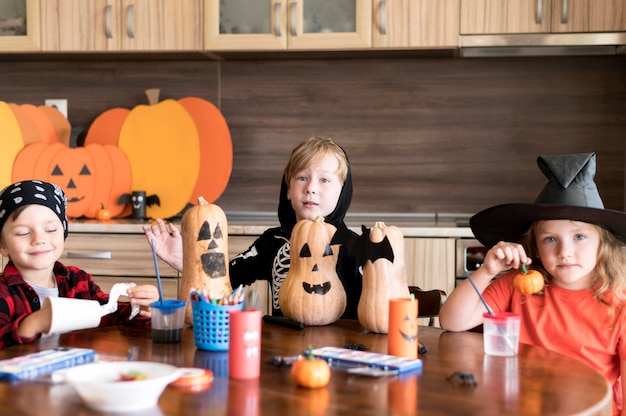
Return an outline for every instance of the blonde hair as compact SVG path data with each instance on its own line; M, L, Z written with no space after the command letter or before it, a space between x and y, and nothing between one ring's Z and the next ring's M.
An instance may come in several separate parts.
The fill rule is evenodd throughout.
M284 178L288 187L290 180L300 171L312 163L318 162L324 157L328 155L333 155L339 160L339 167L336 173L343 185L347 178L349 167L349 163L346 155L342 148L338 145L330 138L317 136L307 139L294 148L287 164L284 170Z
M595 224L590 224L598 230L600 238L592 285L595 289L591 296L607 306L609 310L609 317L612 318L614 314L614 306L621 304L626 300L626 253L624 250L624 243L619 240L612 232L607 229ZM538 258L538 250L535 237L538 221L535 221L530 227L522 242L527 251L528 255L533 258ZM549 277L548 272L540 265L534 263L534 268L540 271L545 277ZM606 301L606 296L610 294L612 302Z

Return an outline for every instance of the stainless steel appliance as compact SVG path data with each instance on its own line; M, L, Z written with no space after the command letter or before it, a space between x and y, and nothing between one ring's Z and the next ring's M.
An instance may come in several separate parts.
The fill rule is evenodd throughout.
M475 239L467 239L464 238L456 240L456 286L463 280L466 279L466 272L472 273L478 269L482 264L488 249Z

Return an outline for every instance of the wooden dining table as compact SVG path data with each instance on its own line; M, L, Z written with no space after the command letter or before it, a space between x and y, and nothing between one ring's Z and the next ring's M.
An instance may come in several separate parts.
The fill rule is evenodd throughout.
M276 357L286 357L300 354L310 346L363 347L369 351L387 353L387 335L368 332L355 320L342 320L331 325L293 329L263 322L262 330L260 379L235 380L228 378L228 352L212 352L195 348L193 328L186 328L180 343L157 343L152 341L150 329L119 326L83 330L44 338L30 344L13 346L0 351L0 360L59 346L90 348L95 350L101 360L130 360L164 362L180 367L197 367L211 370L215 377L211 385L199 391L190 391L169 385L161 396L157 407L131 414L142 415L278 415L284 414L369 415L611 415L612 393L608 382L596 371L586 364L558 353L538 347L522 344L516 357L493 357L484 355L482 334L470 332L452 333L433 327L419 327L419 340L428 351L419 355L423 365L420 371L375 377L351 374L343 368L332 368L330 384L325 388L311 389L298 387L290 377L290 366L276 366ZM54 384L45 379L15 383L0 381L0 415L80 416L101 414L86 407L70 385ZM459 383L456 373L472 374L475 384Z

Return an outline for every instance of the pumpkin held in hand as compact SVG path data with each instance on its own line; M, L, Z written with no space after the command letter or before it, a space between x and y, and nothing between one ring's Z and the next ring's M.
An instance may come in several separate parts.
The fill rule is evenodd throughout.
M337 229L331 224L325 223L323 217L317 217L314 221L308 220L301 220L295 226L292 232L290 242L290 268L279 290L279 306L286 318L312 326L330 324L336 322L344 312L347 304L347 298L345 290L336 272L336 267L338 259L339 245L332 240Z
M359 321L362 327L372 332L387 334L388 330L389 302L390 298L406 298L410 296L406 275L404 256L404 238L400 228L393 226L387 226L382 222L376 222L374 226L370 229L362 227L364 265L363 266L363 287L357 310Z
M190 292L192 288L207 294L212 298L221 298L231 293L232 289L229 273L228 244L228 228L226 216L222 209L217 205L208 203L203 197L198 197L198 204L187 210L181 221L181 231L183 242L183 269L179 292L179 299L187 301L185 320L187 324L192 325L193 317L189 300Z
M327 386L330 380L331 375L331 371L328 364L325 360L319 358L315 358L312 354L311 348L308 349L305 357L293 363L291 370L291 375L294 381L300 386L308 388L318 388Z
M520 293L524 295L529 295L537 293L544 289L544 278L542 274L536 270L528 270L525 264L522 264L520 271L514 278L513 283L515 289Z

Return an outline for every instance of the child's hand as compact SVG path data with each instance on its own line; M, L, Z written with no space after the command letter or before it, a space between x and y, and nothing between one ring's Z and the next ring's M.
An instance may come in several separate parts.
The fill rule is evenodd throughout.
M517 269L521 267L521 264L531 264L531 259L527 257L522 244L503 242L499 242L488 251L482 266L491 276L495 276L499 273L513 269Z
M52 322L52 308L50 302L43 302L41 309L30 314L21 321L18 328L18 333L20 337L27 338L31 338L42 333L47 333L50 329Z
M150 309L149 305L154 302L158 301L160 297L159 296L158 290L155 286L151 285L138 285L128 289L127 294L131 304L139 305L141 308L139 315L145 317L150 317L151 315Z
M182 237L178 228L171 223L165 223L162 219L157 219L153 224L141 226L150 245L154 240L155 250L158 256L176 270L181 272L183 264L182 255Z

